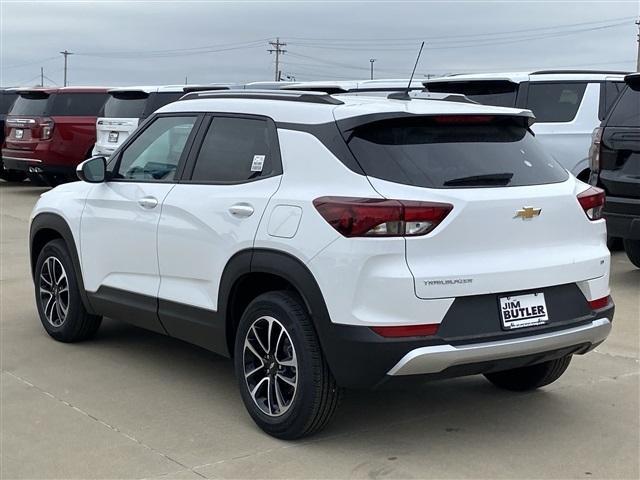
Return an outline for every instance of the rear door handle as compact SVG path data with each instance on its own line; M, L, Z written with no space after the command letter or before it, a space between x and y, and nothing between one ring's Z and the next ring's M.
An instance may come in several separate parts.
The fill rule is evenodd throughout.
M158 199L152 196L146 196L139 199L138 202L140 206L146 209L151 209L155 208L158 204Z
M240 217L244 218L249 217L254 213L254 208L250 204L242 203L237 204L233 205L228 209L231 214L235 217Z

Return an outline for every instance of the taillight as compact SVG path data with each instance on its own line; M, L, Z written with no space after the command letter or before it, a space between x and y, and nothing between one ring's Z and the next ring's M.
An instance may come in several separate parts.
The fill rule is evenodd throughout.
M605 191L597 187L590 187L590 188L577 195L577 199L589 219L593 221L598 220L602 218L602 213L605 202Z
M323 218L335 229L345 237L384 237L417 236L424 235L432 231L449 213L454 206L444 203L397 200L373 199L345 197L322 197L312 201L315 207Z
M605 307L610 303L611 297L610 296L606 296L595 300L588 301L589 306L591 310L596 310L601 309Z
M592 136L592 142L589 150L589 154L590 170L594 173L599 173L600 169L600 150L603 131L602 127L598 127L593 130Z
M432 336L436 334L440 325L441 324L424 324L422 325L392 326L370 327L374 332L383 337L392 338L405 337Z
M40 137L43 141L51 138L53 133L54 125L54 121L49 118L43 118L40 122Z

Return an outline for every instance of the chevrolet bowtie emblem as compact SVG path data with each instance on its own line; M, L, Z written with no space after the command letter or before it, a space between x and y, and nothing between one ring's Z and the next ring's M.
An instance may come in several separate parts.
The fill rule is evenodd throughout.
M541 208L528 207L524 207L521 209L516 211L516 214L514 218L522 218L523 220L530 219L531 219L540 215L542 210Z

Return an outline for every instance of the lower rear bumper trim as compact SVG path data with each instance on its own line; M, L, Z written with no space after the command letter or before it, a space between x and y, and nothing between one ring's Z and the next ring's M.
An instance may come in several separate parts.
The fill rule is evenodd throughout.
M410 351L392 368L388 371L387 375L392 376L438 373L452 366L476 363L504 359L512 357L530 355L582 344L597 345L607 337L611 329L611 321L605 317L581 326L544 334L517 338L508 340L455 346L448 344L421 347Z

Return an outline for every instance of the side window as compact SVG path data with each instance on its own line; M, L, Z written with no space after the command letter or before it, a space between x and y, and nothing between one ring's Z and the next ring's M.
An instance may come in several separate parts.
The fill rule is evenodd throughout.
M527 107L534 113L538 122L569 122L573 120L576 115L583 98L587 83L576 82L574 83L535 83L531 82L529 86Z
M607 81L603 84L601 84L601 99L599 111L599 119L603 120L610 109L615 103L620 93L623 91L626 84L622 81Z
M197 117L193 116L173 117L159 117L140 134L123 152L120 156L120 161L112 178L119 179L154 181L169 181L175 178L178 164Z
M277 168L275 164L269 126L267 120L229 117L214 117L210 124L197 157L191 180L198 182L237 183L270 176L276 173Z

